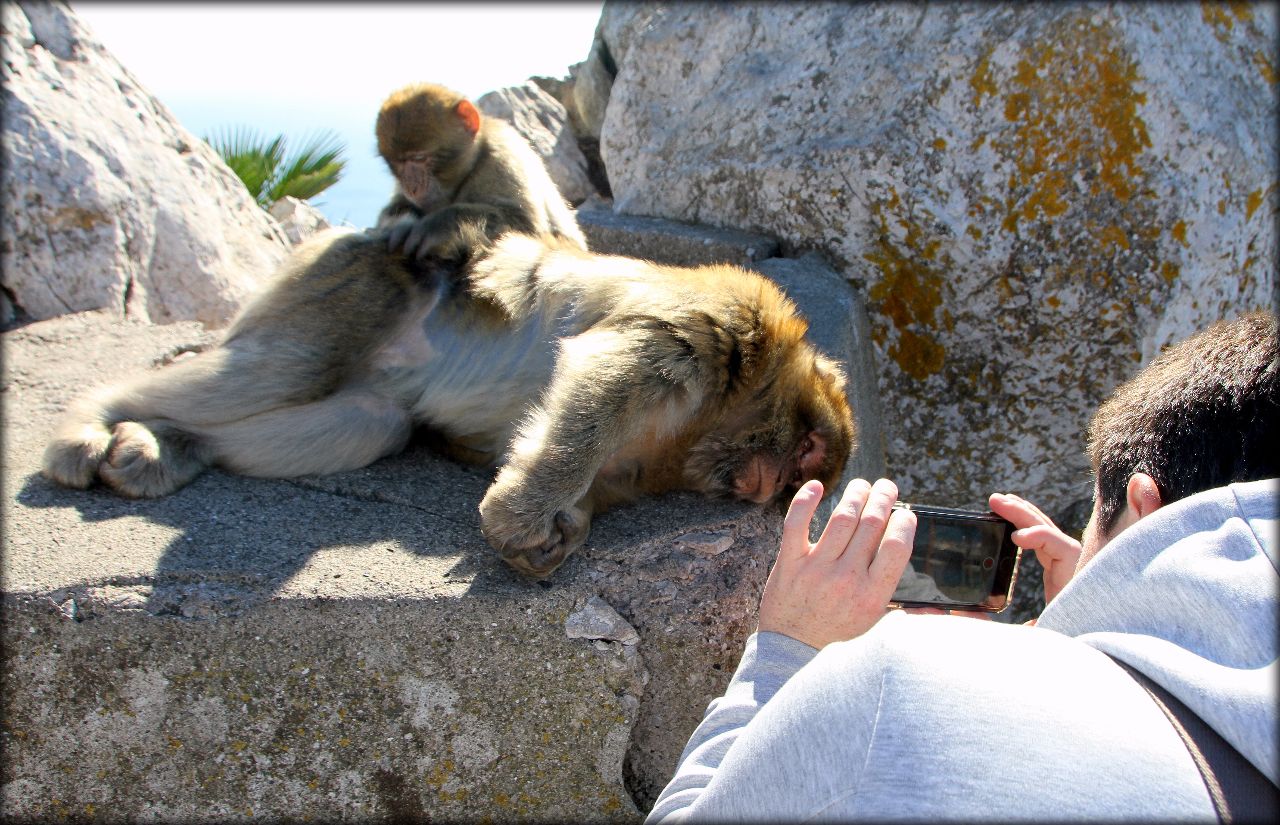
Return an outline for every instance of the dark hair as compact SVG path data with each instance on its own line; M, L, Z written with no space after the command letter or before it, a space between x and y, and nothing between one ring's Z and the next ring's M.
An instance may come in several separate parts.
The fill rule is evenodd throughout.
M1221 322L1167 349L1136 376L1119 387L1094 415L1088 430L1088 453L1097 481L1099 529L1109 535L1125 506L1127 481L1137 471L1153 477L1164 503L1231 483L1280 476L1280 451L1275 447L1280 410L1280 379L1276 316L1271 313L1254 313L1230 322Z

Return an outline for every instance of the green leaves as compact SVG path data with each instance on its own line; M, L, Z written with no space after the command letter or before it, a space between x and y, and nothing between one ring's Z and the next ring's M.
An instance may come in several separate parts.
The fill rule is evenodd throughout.
M325 130L308 137L300 150L287 155L286 137L282 135L269 139L248 127L235 127L204 138L241 180L260 206L266 209L283 197L290 196L305 200L317 195L338 181L345 167L344 146L335 132Z

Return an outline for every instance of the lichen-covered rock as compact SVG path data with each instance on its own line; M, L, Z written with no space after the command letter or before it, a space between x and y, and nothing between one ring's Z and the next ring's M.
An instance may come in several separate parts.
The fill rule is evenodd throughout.
M790 246L818 249L865 292L878 359L890 473L913 499L975 507L993 490L1019 490L1061 515L1091 494L1081 437L1088 415L1111 389L1166 345L1215 320L1272 303L1276 285L1276 142L1275 7L1249 4L607 4L600 27L617 67L601 138L616 210L768 233Z
M476 105L485 115L495 117L510 123L530 144L546 165L548 172L562 194L570 203L579 204L595 191L587 175L587 163L568 124L568 115L563 105L531 80L522 84L489 92L476 100Z
M3 228L0 237L5 285L16 305L36 320L85 309L110 308L119 315L159 322L193 318L215 326L228 320L242 300L283 258L288 246L276 225L253 201L242 184L208 145L188 133L91 34L63 3L3 3L4 126Z

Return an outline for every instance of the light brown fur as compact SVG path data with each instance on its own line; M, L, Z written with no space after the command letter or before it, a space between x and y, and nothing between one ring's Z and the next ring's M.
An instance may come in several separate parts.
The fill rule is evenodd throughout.
M419 258L459 263L480 252L506 231L553 236L584 249L588 248L572 211L550 178L542 162L525 140L505 122L483 116L463 95L436 84L417 83L393 92L381 106L376 125L379 152L397 180L397 193L379 217L377 226L388 228L391 248Z
M73 407L45 454L45 474L62 484L84 488L97 478L127 496L153 496L172 492L212 463L248 475L279 477L353 469L402 448L413 424L428 426L456 457L501 468L480 505L482 532L512 566L526 574L545 577L585 540L593 513L639 496L678 488L768 502L815 476L831 488L853 446L853 424L839 370L804 340L805 324L776 286L761 276L730 266L679 268L587 253L562 241L510 233L463 272L460 282L425 291L406 258L388 251L377 235L354 234L317 237L295 253L271 287L245 309L219 347L105 390ZM344 295L341 314L319 316L306 310L316 295Z

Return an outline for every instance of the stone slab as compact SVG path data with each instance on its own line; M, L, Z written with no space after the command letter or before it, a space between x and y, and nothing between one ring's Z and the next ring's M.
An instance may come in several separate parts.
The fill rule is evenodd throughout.
M59 489L37 473L44 441L67 400L110 373L140 368L210 338L197 324L149 326L86 313L28 325L4 334L3 614L3 766L0 775L0 810L6 818L239 819L251 818L637 820L663 785L707 702L722 691L754 622L761 588L777 546L781 512L674 493L601 515L585 548L544 585L523 579L504 566L479 535L477 508L488 474L436 458L419 445L362 470L321 478L261 481L210 471L172 497L130 502L103 491ZM598 597L636 630L637 643L569 637L566 621Z
M730 263L743 266L774 256L779 251L775 239L753 233L678 222L666 219L616 214L608 208L597 206L578 210L578 218L591 250L602 254L623 255L672 265L691 266L719 263Z

